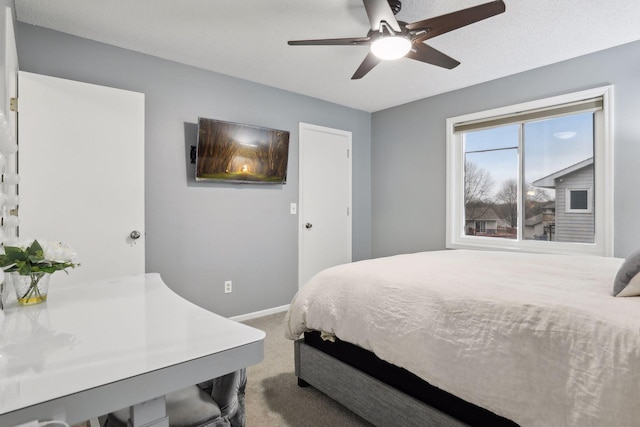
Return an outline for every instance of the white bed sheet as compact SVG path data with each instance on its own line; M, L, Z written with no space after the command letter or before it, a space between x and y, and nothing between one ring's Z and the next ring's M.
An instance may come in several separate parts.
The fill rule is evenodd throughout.
M286 337L295 340L306 330L320 330L373 352L382 359L411 371L431 384L525 426L639 426L640 417L640 298L616 298L612 296L612 283L622 259L598 257L458 250L417 253L357 262L327 269L310 280L295 296L286 317Z

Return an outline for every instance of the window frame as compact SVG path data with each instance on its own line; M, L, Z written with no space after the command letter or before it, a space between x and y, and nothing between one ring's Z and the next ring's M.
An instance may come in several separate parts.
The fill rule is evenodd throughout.
M592 200L592 189L584 187L576 187L574 188L565 188L565 213L577 213L579 214L584 213L593 213ZM585 209L577 208L575 209L571 208L571 193L580 191L588 193L586 198L587 206Z
M446 120L446 155L447 159L446 194L446 247L450 249L486 249L565 254L586 254L602 256L613 256L614 240L614 183L613 86L609 85L595 88L484 111L452 117ZM454 133L455 125L466 122L481 121L531 110L549 109L561 105L601 97L603 102L602 109L594 114L594 177L595 199L591 208L596 211L594 229L594 243L588 243L524 240L523 220L519 217L518 239L504 239L480 236L467 236L464 232L465 219L464 198L464 132ZM521 186L519 182L518 197L518 207L520 213L522 208ZM518 176L520 182L522 171L522 158L520 156Z

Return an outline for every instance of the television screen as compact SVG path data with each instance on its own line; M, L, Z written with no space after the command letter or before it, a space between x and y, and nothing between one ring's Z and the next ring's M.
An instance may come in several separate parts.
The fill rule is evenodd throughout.
M198 118L198 137L196 153L196 181L213 181L242 183L285 184L286 180L288 160L289 132L281 130L272 129L205 118Z

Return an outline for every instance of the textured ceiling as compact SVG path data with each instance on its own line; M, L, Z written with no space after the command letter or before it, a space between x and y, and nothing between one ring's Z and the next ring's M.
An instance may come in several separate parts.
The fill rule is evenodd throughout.
M15 0L18 21L44 27L302 94L371 112L542 66L640 39L640 1L632 0L505 0L505 13L431 39L427 43L461 62L459 67L449 70L406 59L381 63L362 79L353 82L350 78L367 53L367 46L287 46L287 40L365 36L370 26L361 0L179 0ZM404 0L398 20L412 22L484 3L489 0Z

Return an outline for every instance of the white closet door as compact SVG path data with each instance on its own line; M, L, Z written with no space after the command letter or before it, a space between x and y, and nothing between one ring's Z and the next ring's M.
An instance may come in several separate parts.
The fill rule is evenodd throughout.
M52 276L51 283L86 281L92 279L144 273L145 269L144 228L144 94L23 72L19 72L18 145L20 238L35 238L66 243L76 250L81 267L70 270L69 276L59 272ZM141 235L133 240L130 234L135 231Z
M314 275L325 268L352 261L351 188L351 146L352 136L350 132L313 125L300 122L299 156L299 289Z

